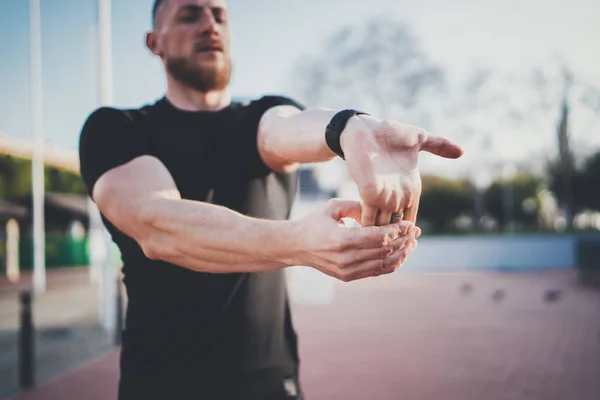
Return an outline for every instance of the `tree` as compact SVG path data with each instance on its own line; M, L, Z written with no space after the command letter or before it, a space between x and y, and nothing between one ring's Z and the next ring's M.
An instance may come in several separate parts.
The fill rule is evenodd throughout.
M454 180L433 176L424 176L422 177L423 187L423 191L420 202L418 221L418 225L422 227L425 233L433 233L437 234L452 233L457 231L456 222L457 218L470 213L472 194L468 183L460 180Z
M575 178L573 195L575 202L579 207L581 209L600 211L600 151L598 151L586 159L582 167L576 173Z
M502 181L496 181L492 183L485 193L485 207L488 214L495 219L500 230L504 230L509 227L509 224L514 224L520 230L534 230L538 228L538 214L540 207L538 198L538 194L543 184L541 179L529 173L521 173L511 179Z
M588 121L592 123L596 116L600 114L600 90L578 78L568 66L561 62L553 71L544 70L540 68L534 70L532 81L539 94L538 110L542 112L549 120L558 111L559 116L556 133L557 152L555 156L549 158L546 163L551 187L556 196L565 216L568 230L573 228L573 216L582 209L582 204L575 199L575 195L578 177L576 172L577 158L576 147L580 148L579 154L582 158L589 149L584 142L574 142L573 114L574 110L580 111L584 110L591 111L591 117ZM590 128L589 123L584 126L580 125L579 131L587 132Z
M387 17L378 17L360 26L342 28L327 40L321 54L316 56L303 58L298 67L296 74L299 78L301 95L309 106L324 105L343 108L350 106L368 110L379 117L396 119L401 115L405 121L407 112L412 112L416 119L423 121L428 117L424 108L419 107L424 96L432 89L439 89L443 86L444 76L442 69L430 60L406 24Z
M336 109L351 108L361 109L381 118L400 120L416 125L427 127L431 113L429 105L425 106L424 102L430 93L438 95L443 88L445 80L443 70L428 57L406 24L387 17L383 16L368 21L361 25L341 28L331 36L317 54L303 57L298 63L293 74L299 96L308 107L325 106ZM319 182L329 190L339 190L351 178L342 162L337 159L330 162L316 164L314 168ZM332 176L339 182L330 182Z

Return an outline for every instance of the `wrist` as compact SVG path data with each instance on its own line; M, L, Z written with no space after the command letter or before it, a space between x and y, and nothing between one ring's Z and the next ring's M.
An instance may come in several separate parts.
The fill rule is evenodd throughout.
M262 248L261 257L266 263L274 265L279 269L302 264L299 258L299 249L298 238L300 237L298 233L297 221L288 221L265 221L268 226L267 230L268 234L264 236L258 244L259 248Z
M361 114L352 116L348 121L346 126L344 130L340 136L340 146L345 154L346 153L346 149L352 146L356 138L364 137L369 131L369 125L374 119L371 115Z
M357 115L363 115L367 113L354 109L345 109L335 113L331 118L325 130L325 140L327 145L332 152L345 160L345 154L341 146L341 136L347 129L348 123Z

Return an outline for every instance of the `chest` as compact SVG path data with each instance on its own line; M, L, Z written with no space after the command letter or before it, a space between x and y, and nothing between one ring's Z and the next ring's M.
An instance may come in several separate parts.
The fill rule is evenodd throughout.
M166 166L183 198L221 205L244 214L260 218L277 219L287 219L297 188L295 174L287 175L265 171L259 174L248 172L256 169L256 155L255 132L245 131L244 123L234 116L229 118L191 123L160 122L152 124L149 130L153 154Z

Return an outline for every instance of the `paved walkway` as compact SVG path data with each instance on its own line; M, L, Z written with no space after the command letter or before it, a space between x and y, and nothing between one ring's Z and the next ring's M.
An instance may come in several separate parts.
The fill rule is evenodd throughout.
M424 275L402 274L347 284L337 284L333 302L325 306L294 306L294 318L300 337L303 385L309 400L365 399L384 400L495 399L600 400L600 292L578 287L574 272L545 272L521 274L478 274ZM118 349L29 391L16 396L13 400L65 400L77 399L102 400L115 399L118 374Z
M35 382L44 382L60 374L70 370L111 349L113 338L101 328L98 322L98 287L90 282L87 269L67 269L63 270L48 270L47 289L44 294L35 296L33 302L33 317L36 330L34 346L35 346ZM31 274L26 272L17 284L13 284L0 277L0 398L16 393L19 389L18 380L18 331L20 311L19 294L21 290L31 289Z

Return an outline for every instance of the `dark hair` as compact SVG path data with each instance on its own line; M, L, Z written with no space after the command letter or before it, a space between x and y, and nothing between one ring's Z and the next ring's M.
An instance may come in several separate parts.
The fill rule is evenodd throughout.
M153 26L156 22L156 19L158 12L163 5L166 1L167 0L155 0L154 3L152 10L152 18Z

